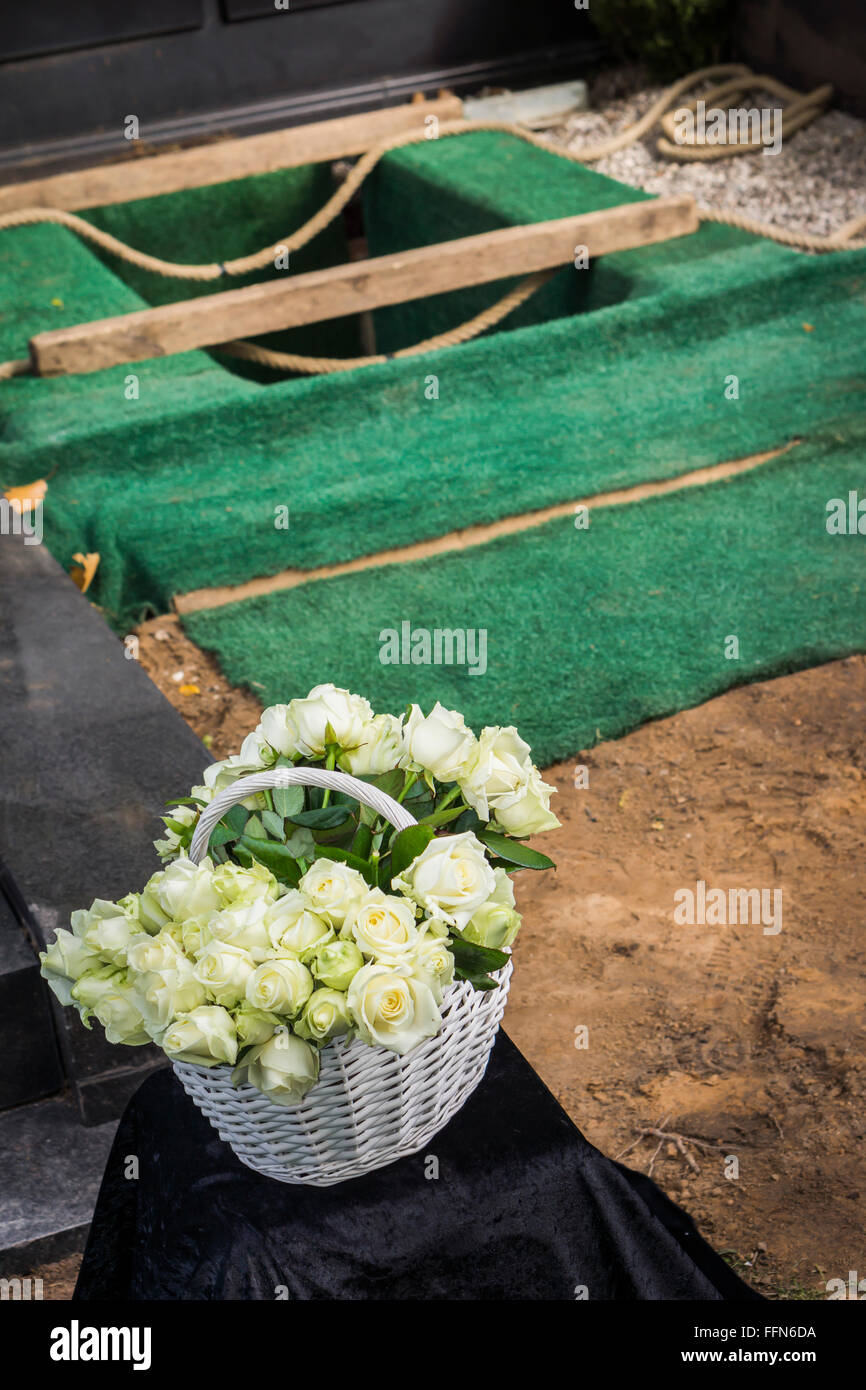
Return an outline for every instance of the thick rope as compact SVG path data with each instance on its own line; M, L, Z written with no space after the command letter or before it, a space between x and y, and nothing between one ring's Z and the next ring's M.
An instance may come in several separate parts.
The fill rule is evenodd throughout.
M214 347L213 351L244 359L272 369L311 375L337 372L361 366L369 366L381 364L393 358L403 358L466 342L495 326L534 294L555 272L547 270L528 277L501 299L478 315L455 328L393 353L343 359L339 358L312 357L271 350L246 341L238 341Z
M0 363L0 380L9 379L16 376L29 374L31 367L30 359L23 359L11 360Z
M44 223L61 225L125 262L163 277L201 282L247 275L274 265L278 257L284 257L306 245L340 214L382 158L391 151L430 139L482 132L506 133L573 163L593 163L637 141L660 123L667 135L675 135L672 107L687 90L702 82L722 77L727 80L704 95L707 108L721 99L759 87L785 98L783 125L789 135L822 113L833 89L826 85L802 96L769 76L756 77L748 68L733 63L698 69L667 88L638 121L603 141L577 148L561 148L528 129L505 121L441 123L434 138L427 129L389 137L365 153L318 212L291 235L248 256L221 263L194 265L166 261L133 248L74 214L60 209L31 208L0 215L0 229ZM699 220L726 224L798 249L815 252L861 249L866 243L859 235L866 227L866 215L853 220L828 237L793 232L732 212L699 208ZM486 311L454 329L394 354L402 357L470 340L501 320L534 292L546 277L532 276ZM217 349L276 369L310 373L342 370L389 360L383 355L352 359L315 358L273 351L240 341ZM756 144L679 144L661 137L657 143L661 153L679 159L712 159L755 151ZM0 363L0 379L26 373L31 368L28 361Z
M832 85L826 84L807 94L802 94L767 75L756 76L741 68L740 74L702 94L705 111L721 109L735 97L741 97L750 90L768 91L784 100L785 105L779 108L781 120L780 140L790 136L822 114L832 95ZM761 148L763 131L759 128L751 139L734 141L727 140L712 144L705 141L683 142L677 139L676 112L668 110L659 117L664 135L657 140L657 151L664 156L682 161L703 161L753 153ZM695 114L698 99L694 99L682 109Z

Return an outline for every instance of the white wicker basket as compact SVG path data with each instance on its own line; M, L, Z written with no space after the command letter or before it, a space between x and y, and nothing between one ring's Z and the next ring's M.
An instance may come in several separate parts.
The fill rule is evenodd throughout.
M173 1067L186 1091L245 1165L282 1182L327 1186L362 1174L420 1150L454 1115L482 1079L506 1002L512 966L510 962L498 973L498 987L481 993L465 982L447 988L441 1009L444 1024L439 1034L403 1057L355 1040L336 1039L321 1050L320 1079L299 1105L290 1108L276 1105L250 1085L233 1086L230 1066L207 1068L176 1062ZM189 852L195 863L203 859L212 829L230 807L256 792L291 785L315 785L344 791L379 812L400 830L416 823L405 807L370 785L342 773L312 768L283 768L242 778L216 797L202 813Z

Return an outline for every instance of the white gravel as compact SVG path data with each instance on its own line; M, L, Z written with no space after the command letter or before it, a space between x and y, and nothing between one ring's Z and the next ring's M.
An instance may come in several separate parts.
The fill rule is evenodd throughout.
M786 229L827 236L855 217L866 214L866 122L833 109L785 141L777 156L762 152L706 162L679 162L660 155L655 146L661 131L657 128L642 140L590 165L596 171L656 194L691 193L702 208L728 209ZM574 150L614 134L641 117L664 89L642 85L634 70L622 69L602 75L590 93L590 111L575 113L540 135ZM755 107L765 104L758 93L750 93L742 104ZM766 104L777 107L779 99L766 96Z

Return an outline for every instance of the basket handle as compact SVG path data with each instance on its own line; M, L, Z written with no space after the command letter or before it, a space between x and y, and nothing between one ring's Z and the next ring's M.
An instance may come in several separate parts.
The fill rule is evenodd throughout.
M202 812L190 844L189 859L198 864L205 855L211 832L228 809L255 793L269 789L296 785L328 788L348 794L386 818L397 830L403 830L417 823L415 818L396 800L370 784L338 771L309 767L277 768L241 778L216 796Z

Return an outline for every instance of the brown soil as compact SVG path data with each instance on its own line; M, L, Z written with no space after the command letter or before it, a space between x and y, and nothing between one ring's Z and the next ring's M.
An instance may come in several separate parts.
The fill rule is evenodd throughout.
M754 1285L772 1297L826 1297L826 1280L866 1269L866 1162L864 1156L866 1069L866 975L861 948L866 826L863 729L866 706L866 657L858 657L732 692L548 770L563 828L543 844L558 862L556 874L519 876L518 899L525 918L505 1026L589 1139L605 1152L651 1174ZM142 666L218 757L235 750L257 720L260 705L249 692L231 691L213 661L188 642L176 619L166 616L139 629ZM768 936L759 925L679 926L674 923L674 893L701 880L711 887L783 889L783 930ZM697 1173L674 1141L637 1133L655 1127L720 1147L683 1145ZM575 787L575 768L588 766L589 788ZM200 695L180 695L181 684L198 684Z
M233 689L223 677L215 660L192 643L185 635L176 616L168 615L149 620L136 629L139 645L139 658L143 668L169 701L205 743L214 758L220 759L238 750L243 739L257 724L263 706L250 691Z

